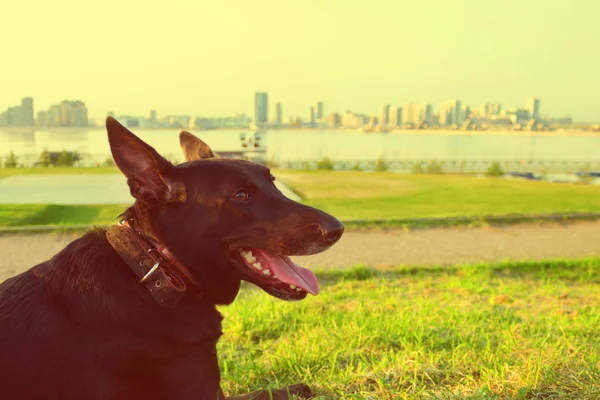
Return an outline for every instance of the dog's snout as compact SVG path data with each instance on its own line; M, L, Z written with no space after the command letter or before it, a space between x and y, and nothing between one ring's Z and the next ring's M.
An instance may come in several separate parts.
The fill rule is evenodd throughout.
M319 229L324 240L329 244L333 244L337 242L341 237L344 231L344 225L338 220L330 216L327 221L320 226Z

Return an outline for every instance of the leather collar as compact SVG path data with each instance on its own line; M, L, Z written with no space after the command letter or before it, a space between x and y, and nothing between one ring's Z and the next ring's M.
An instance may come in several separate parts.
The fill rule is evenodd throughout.
M151 295L161 306L174 308L185 294L187 289L185 277L198 287L197 282L191 277L189 271L180 263L176 260L166 247L151 245L134 231L127 220L109 228L106 234L107 240L125 262L140 279L140 283L144 285Z

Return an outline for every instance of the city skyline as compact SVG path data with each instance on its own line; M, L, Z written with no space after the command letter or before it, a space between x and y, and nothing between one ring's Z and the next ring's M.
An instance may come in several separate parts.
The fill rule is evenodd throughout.
M254 95L254 118L241 113L224 117L213 117L194 115L165 115L159 118L157 110L152 108L149 112L149 118L145 116L108 112L108 116L117 117L128 127L162 128L211 129L240 127L271 128L297 127L320 128L361 128L367 131L387 131L391 129L428 129L438 127L448 127L452 129L480 130L492 127L515 128L519 130L544 130L573 124L572 118L567 116L557 117L542 113L541 100L536 97L526 98L523 107L506 106L496 103L483 103L475 108L457 99L441 102L438 112L431 103L406 103L402 105L382 104L378 114L362 114L347 110L342 113L335 110L326 115L324 101L318 101L309 107L308 117L289 115L284 124L282 102L275 102L273 109L273 113L269 114L269 93L256 91ZM64 100L46 110L38 111L35 118L34 98L26 97L21 100L21 105L9 107L4 112L0 111L0 126L42 127L91 126L103 125L103 121L88 120L88 110L85 102Z
M232 110L223 116L207 115L197 111L189 114L191 116L200 116L208 118L226 118L235 115L253 115L252 121L261 124L282 120L284 116L303 119L311 120L311 115L316 120L321 120L331 112L340 113L349 112L382 118L382 107L386 107L384 122L405 118L412 122L418 119L423 119L430 125L432 116L436 113L441 114L442 121L456 121L456 111L454 116L448 115L447 106L458 111L466 106L468 111L476 111L482 114L499 114L502 109L527 110L533 118L538 119L542 116L558 118L565 117L572 117L570 113L564 112L553 115L540 110L540 98L531 96L525 98L524 103L513 105L507 105L485 101L476 107L471 109L467 102L460 100L443 100L437 108L430 102L421 103L409 102L401 102L385 104L374 107L372 112L363 112L347 108L332 110L325 114L323 101L312 102L304 108L304 112L283 114L281 101L269 102L269 91L254 91L253 112L249 113ZM0 105L0 126L3 122L2 117L21 107L27 102L32 113L36 115L35 120L38 124L42 113L44 122L54 108L61 107L61 104L54 104L44 110L33 108L33 97L28 96L21 98L21 106L8 105L8 107ZM108 115L115 116L114 110L106 111L102 116L90 116L87 103L80 101L61 100L62 106L66 103L72 103L78 106L83 106L85 115L82 120L103 118ZM144 115L149 111L152 115L151 119L156 119L157 111L155 107L151 107L143 113L131 113L119 111L120 115L129 116L136 115ZM184 113L162 113L166 116L186 115ZM398 113L394 117L390 115L391 111ZM307 119L305 115L308 108L310 112ZM60 125L59 123L41 125ZM480 111L481 107L485 107L485 111ZM451 102L459 102L452 106Z
M98 118L111 109L139 115L154 107L166 114L228 115L234 110L254 115L245 95L261 88L283 104L288 115L307 115L306 106L318 98L331 110L349 109L368 114L377 113L377 104L429 103L434 105L455 97L470 105L488 101L505 104L521 104L523 98L534 94L544 100L544 110L551 115L568 113L578 122L597 122L600 118L600 80L596 77L600 66L600 53L595 51L589 38L600 37L600 26L594 19L600 12L600 3L589 0L554 3L538 0L507 0L501 4L476 0L462 0L451 4L415 2L380 1L377 5L355 2L307 0L303 3L263 1L198 2L176 1L165 7L149 7L139 0L124 3L108 0L99 8L73 0L59 0L49 3L8 2L3 9L4 20L0 27L4 59L0 76L0 104L11 105L25 94L34 97L40 108L46 109L56 102L56 96L87 100L90 116ZM43 43L62 43L68 37L70 52Z

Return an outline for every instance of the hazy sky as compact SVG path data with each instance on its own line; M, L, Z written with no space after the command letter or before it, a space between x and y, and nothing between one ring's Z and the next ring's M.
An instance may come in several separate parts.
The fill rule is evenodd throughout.
M486 100L521 107L527 96L540 96L542 112L557 115L571 114L577 121L600 121L600 0L412 0L338 0L169 0L156 6L141 0L108 0L97 2L74 0L5 0L0 8L0 109L19 103L21 96L34 96L36 111L64 99L81 99L87 103L91 116L103 117L110 109L119 114L146 114L154 107L159 114L229 115L239 112L253 113L253 96L256 89L269 91L272 113L274 101L282 101L284 114L307 116L310 105L318 100L325 101L325 112L349 110L375 114L382 103L431 102L437 111L442 100L457 98L476 107Z

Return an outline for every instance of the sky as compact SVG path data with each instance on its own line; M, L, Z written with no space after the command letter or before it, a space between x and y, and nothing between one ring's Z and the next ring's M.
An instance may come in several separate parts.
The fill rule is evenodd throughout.
M282 102L284 115L308 116L310 105L324 100L326 113L351 111L376 115L382 104L401 105L406 102L430 102L437 111L443 100L458 99L475 107L486 101L521 107L530 95L541 98L541 113L556 116L570 115L577 121L600 122L600 1L596 0L452 0L368 0L301 0L293 1L271 0L175 0L154 3L140 0L89 2L78 0L6 0L0 8L0 110L19 103L22 97L33 96L36 111L66 99L85 101L92 117L104 117L109 110L122 115L146 115L155 108L160 116L175 114L222 116L243 112L253 116L254 91L269 91L270 113L275 102Z

